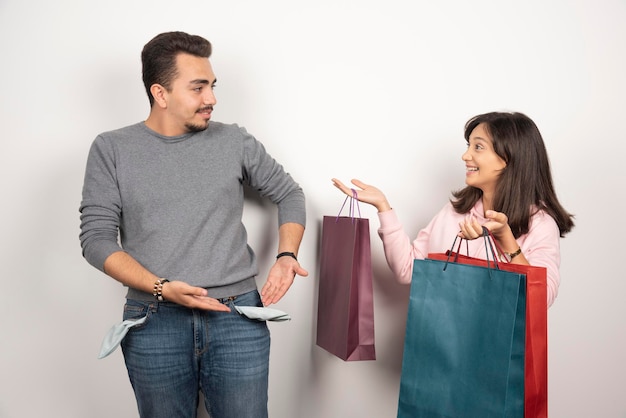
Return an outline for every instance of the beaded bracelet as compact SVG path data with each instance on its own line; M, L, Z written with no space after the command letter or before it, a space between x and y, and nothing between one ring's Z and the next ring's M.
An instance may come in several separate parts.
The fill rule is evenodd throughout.
M170 281L164 278L160 278L156 280L154 284L153 295L157 301L162 301L164 300L162 294L163 285L168 282Z

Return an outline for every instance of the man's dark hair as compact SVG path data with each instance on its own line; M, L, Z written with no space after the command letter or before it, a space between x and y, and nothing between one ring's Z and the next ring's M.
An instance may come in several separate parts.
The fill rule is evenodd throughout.
M144 85L150 102L151 107L155 101L150 91L151 85L158 84L164 87L167 91L171 91L171 83L177 75L176 59L179 54L184 53L199 57L209 58L212 51L211 43L207 40L199 36L177 31L162 33L156 36L145 45L141 53L142 65L142 76Z

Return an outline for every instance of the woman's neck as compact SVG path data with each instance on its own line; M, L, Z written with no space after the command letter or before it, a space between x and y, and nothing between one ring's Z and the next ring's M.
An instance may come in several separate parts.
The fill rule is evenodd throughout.
M489 210L493 210L493 194L485 194L483 191L482 200L483 206L483 210L485 213Z

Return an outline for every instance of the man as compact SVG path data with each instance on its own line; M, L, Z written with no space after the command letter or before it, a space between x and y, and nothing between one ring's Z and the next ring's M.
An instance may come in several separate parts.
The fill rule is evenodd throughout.
M141 417L194 417L196 413L200 390L205 398L205 405L212 418L239 417L266 418L270 336L266 323L248 319L238 314L233 306L266 306L278 302L293 283L295 275L308 276L298 262L297 255L305 224L304 196L300 187L266 151L262 144L240 127L209 121L216 99L213 90L217 81L210 63L211 44L203 38L179 32L157 34L142 50L143 79L151 107L149 117L143 122L99 135L91 147L88 158L81 207L81 243L84 257L94 266L128 287L123 320L146 319L130 330L121 343L127 369ZM278 256L259 295L256 285L257 265L254 253L247 243L242 217L245 184L277 205L279 228Z

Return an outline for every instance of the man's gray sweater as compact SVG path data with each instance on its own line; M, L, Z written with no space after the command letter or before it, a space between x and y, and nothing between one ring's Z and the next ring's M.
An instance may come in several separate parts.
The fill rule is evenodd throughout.
M263 145L241 127L211 121L205 131L174 137L164 137L151 130L143 122L99 135L93 143L88 156L81 206L81 225L80 240L86 260L102 271L105 259L116 251L124 250L155 275L173 280L179 280L208 289L211 297L220 298L240 294L256 288L255 277L258 273L255 255L247 242L247 234L242 221L245 184L278 206L278 224L293 222L305 225L305 204L303 190L266 151ZM154 296L129 288L128 298L152 301Z

